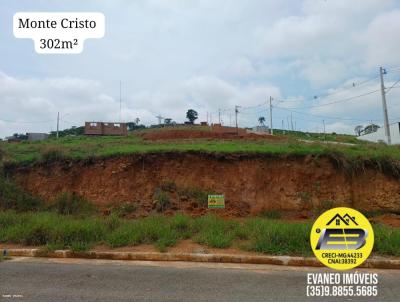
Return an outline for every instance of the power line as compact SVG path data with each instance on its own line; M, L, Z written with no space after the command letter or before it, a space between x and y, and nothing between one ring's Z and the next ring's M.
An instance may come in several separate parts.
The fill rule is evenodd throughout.
M286 111L292 112L298 114L316 117L324 119L342 120L351 121L356 121L360 122L360 121L364 122L367 121L371 121L371 119L359 119L345 118L336 117L319 115L297 111L286 108L280 107L275 106L274 108ZM376 119L372 119L374 121L381 121L377 119Z
M394 88L396 88L396 86L400 81L400 80L399 80L395 82L390 88L386 89L386 93L387 95L390 91L391 90Z
M327 103L316 105L300 107L292 107L289 109L304 109L313 108L322 107L334 104L345 102L358 98L376 93L380 91L379 89L377 90L371 91L363 94L346 98L342 99L341 99Z

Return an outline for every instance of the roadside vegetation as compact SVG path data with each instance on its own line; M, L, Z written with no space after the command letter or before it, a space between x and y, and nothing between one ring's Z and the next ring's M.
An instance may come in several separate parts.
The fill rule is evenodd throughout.
M180 214L168 217L162 215L158 215L132 220L123 219L114 214L101 218L95 215L87 216L61 215L54 212L20 213L10 210L0 212L0 242L19 244L30 246L39 246L47 250L64 249L70 249L74 251L85 251L99 244L105 244L112 248L145 244L153 244L159 251L164 252L170 247L174 246L184 239L190 239L204 246L215 248L226 248L233 247L239 249L273 255L297 255L308 256L312 254L309 243L310 223L292 223L274 219L256 218L250 218L242 220L227 220L212 214L194 218ZM379 255L400 256L400 229L393 228L381 225L375 225L375 243L374 252Z

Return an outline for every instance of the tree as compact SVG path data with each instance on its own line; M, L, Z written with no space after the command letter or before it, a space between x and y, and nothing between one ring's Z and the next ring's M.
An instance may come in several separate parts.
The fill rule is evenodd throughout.
M366 126L363 131L366 134L368 134L376 132L376 131L381 127L375 124L371 124L367 126Z
M264 126L265 121L265 117L262 116L258 118L258 121L261 126Z
M171 125L172 123L172 119L170 118L165 118L164 120L164 124L167 125Z
M356 135L356 136L360 136L364 129L365 128L361 125L359 125L355 127L354 131Z
M140 119L136 118L135 121L136 122L128 122L126 123L128 131L132 131L140 129L142 129L147 128L145 127L147 126L138 124L138 120Z
M186 118L192 123L194 123L194 121L198 118L198 114L195 110L191 109L189 109L186 114Z
M84 134L84 128L86 127L82 126L76 127L77 126L72 126L72 127L67 129L61 130L59 132L59 137L72 136L80 136ZM52 131L51 133L50 131L50 137L53 138L57 136L57 132L56 131Z

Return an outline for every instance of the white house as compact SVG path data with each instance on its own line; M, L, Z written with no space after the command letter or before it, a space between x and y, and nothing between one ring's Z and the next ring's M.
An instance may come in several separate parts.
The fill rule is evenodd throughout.
M387 142L386 136L385 135L385 131L384 127L380 127L376 132L364 135L357 137L359 140L362 140L374 142ZM391 144L400 144L400 122L397 122L390 124Z

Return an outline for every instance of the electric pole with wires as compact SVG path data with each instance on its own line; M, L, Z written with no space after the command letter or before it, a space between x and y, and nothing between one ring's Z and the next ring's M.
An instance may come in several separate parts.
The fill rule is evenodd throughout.
M391 139L389 122L388 115L386 99L386 93L384 83L384 74L386 74L386 70L384 68L380 67L380 73L381 87L382 101L384 118L384 122L385 134L387 141L388 145L392 144L391 143Z
M270 97L269 107L270 115L270 134L273 135L273 130L272 115L272 101L273 99L271 95Z
M237 134L239 133L238 128L238 119L237 119L239 111L240 106L237 106L236 104L235 109L235 118L236 130Z

